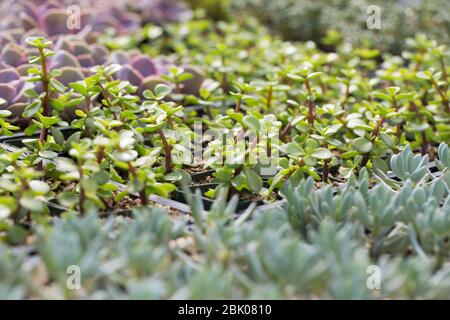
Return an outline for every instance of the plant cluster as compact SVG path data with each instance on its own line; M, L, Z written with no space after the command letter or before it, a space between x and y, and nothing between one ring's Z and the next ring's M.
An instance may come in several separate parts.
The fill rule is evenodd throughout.
M222 23L217 26L222 35L217 37L213 26L203 19L167 26L167 38L155 39L156 46L161 45L161 53L172 48L175 56L185 54L185 63L200 64L200 60L211 61L202 72L185 64L175 66L166 59L152 59L138 51L114 51L107 60L94 46L90 55L77 52L83 45L73 38L61 37L55 45L41 37L27 38L29 56L22 114L12 115L8 100L4 99L3 130L7 135L18 129L14 122L29 124L23 132L31 138L23 141L33 165L43 172L43 179L64 179L65 173L57 164L71 161L83 165L73 149L76 144L97 159L98 168L85 173L103 172L101 181L107 186L109 181L132 186L131 192L139 193L141 202L145 205L156 184L168 187L155 192L166 196L177 186L192 182L192 171L212 170L204 188L204 197L215 198L220 189L227 189L228 198L238 193L242 200L269 201L280 199L280 190L288 180L298 182L308 176L324 184L340 184L363 169L388 176L390 157L406 146L432 158L436 157L438 143L449 139L448 49L421 35L408 40L409 50L404 58L386 55L381 66L376 60L380 53L376 50L362 49L350 51L344 45L335 53L324 53L311 44L292 44L269 38L250 37L253 33L264 32L256 26L247 26L248 37L237 37L235 31L238 25ZM107 197L120 202L122 193L113 188ZM17 82L16 73L12 67L2 73ZM200 154L192 155L192 143L200 145ZM189 28L188 34L179 35L179 28ZM68 127L75 131L69 135L61 132ZM76 188L83 199L84 188ZM195 131L200 123L202 132ZM146 173L137 172L142 166Z
M324 52L312 42L287 42L269 34L255 19L214 23L197 12L195 18L174 22L185 10L168 2L149 1L158 8L148 13L132 1L117 15L140 14L132 33L114 25L116 33L90 26L72 35L47 30L45 22L53 19L59 7L48 0L32 1L27 14L41 24L38 30L20 19L4 30L0 58L0 277L0 297L43 298L55 297L74 298L231 298L393 298L397 297L442 298L450 294L449 259L450 213L450 123L449 48L421 34L407 39L402 57L367 46L355 47L344 41L335 42L335 52ZM383 289L373 292L366 287L367 267L376 265L383 269ZM66 268L76 264L82 269L82 291L76 292L66 288ZM124 7L111 3L105 9L105 13ZM33 260L29 250L38 252Z
M92 42L96 40L105 33L114 33L114 35L121 35L137 31L140 26L150 22L160 24L190 19L190 10L182 2L175 0L159 0L129 1L125 2L116 0L108 1L80 0L33 0L29 1L21 0L4 0L0 6L1 20L0 30L2 34L0 43L4 44L17 41L24 36L29 37L37 34L54 39L69 34L78 34Z
M237 197L226 203L227 194L222 192L210 211L205 211L199 195L187 194L195 224L189 227L183 219L174 219L161 210L149 208L134 209L133 220L113 218L102 223L94 213L83 218L71 215L56 220L53 226L36 225L38 257L24 269L28 257L26 251L13 251L1 245L0 288L1 298L105 298L162 299L251 298L255 299L310 298L318 297L347 299L362 298L445 298L449 296L450 284L448 264L444 263L450 249L447 244L450 230L447 216L450 209L450 182L447 170L443 175L417 184L408 179L401 181L402 185L397 191L382 183L369 190L371 182L366 171L357 178L353 176L345 189L340 189L335 195L330 187L315 190L312 178L285 188L286 202L283 208L261 211L250 209L236 218ZM81 290L68 290L66 284L66 269L73 264L79 266L82 274ZM380 291L367 288L367 269L375 264L381 269L383 279ZM403 162L411 159L405 151L399 157ZM37 290L43 283L47 285L45 290Z

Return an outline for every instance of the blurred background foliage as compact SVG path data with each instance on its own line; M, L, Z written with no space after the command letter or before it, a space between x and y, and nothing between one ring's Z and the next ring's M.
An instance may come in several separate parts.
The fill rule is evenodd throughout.
M424 33L442 43L450 43L450 1L446 0L319 0L312 1L303 0L187 0L195 8L203 8L209 17L219 20L239 16L244 19L249 13L255 16L272 30L281 35L287 40L297 40L302 41L313 40L326 49L330 48L329 44L341 39L354 45L370 44L378 49L398 54L404 49L404 39L412 37L419 32ZM367 25L367 8L371 5L378 5L381 9L381 30L368 30ZM342 37L336 37L336 31L342 34Z

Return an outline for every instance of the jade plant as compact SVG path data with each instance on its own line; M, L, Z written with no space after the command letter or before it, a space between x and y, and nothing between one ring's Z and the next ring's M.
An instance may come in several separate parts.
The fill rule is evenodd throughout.
M308 124L313 127L316 117L316 112L315 108L314 99L315 99L312 85L311 80L320 76L322 72L311 72L312 66L311 64L306 64L299 69L300 70L295 70L288 75L289 78L295 81L303 84L306 91L306 96L307 118Z
M27 164L21 157L25 151L10 152L0 149L0 185L2 219L10 217L16 226L24 221L29 223L32 216L36 216L39 221L39 215L49 213L45 203L49 196L50 187L45 182L40 180L42 173Z
M158 84L153 92L149 90L144 91L144 95L146 99L142 106L145 111L145 115L138 120L145 124L141 131L147 134L157 133L157 137L153 139L155 144L161 147L163 152L165 173L170 173L181 164L190 159L184 159L187 154L186 146L183 142L185 138L189 139L192 135L190 128L183 124L182 120L183 112L183 106L171 101L166 100L171 91L171 87L163 84Z
M8 110L1 110L0 113L0 132L2 136L8 136L13 135L13 131L15 131L21 129L17 126L13 125L7 120L4 119L7 118L11 116L11 112ZM1 106L1 102L0 100L0 104Z
M71 158L63 157L54 158L55 168L59 173L59 177L61 181L68 182L73 181L77 184L72 185L72 188L67 188L67 191L63 191L56 194L59 203L70 209L76 208L80 215L84 215L96 208L105 209L104 199L113 197L113 191L117 190L116 186L110 182L110 174L97 163L95 154L91 149L92 141L86 138L76 142L72 143L69 152Z
M313 139L308 139L305 143L305 147L303 148L299 146L300 144L294 141L281 146L281 151L288 156L286 157L282 157L278 160L279 172L271 180L271 185L269 190L277 189L283 186L288 179L292 181L292 183L299 182L306 176L310 176L317 180L322 180L327 183L329 176L329 165L333 158L333 153L328 149L323 147L319 147L319 143ZM320 161L322 164L322 178L314 168Z
M31 89L27 93L29 97L35 100L26 107L23 116L27 118L37 117L32 126L26 130L33 131L40 129L40 133L39 140L42 145L46 142L49 128L60 120L58 116L54 116L52 102L55 93L65 93L65 87L56 79L62 73L57 69L49 70L48 65L48 58L56 54L49 49L51 42L45 40L41 37L32 37L27 39L27 43L32 47L37 49L38 55L29 57L29 62L38 66L27 71L33 75L28 81L33 82L38 82L41 87L41 92Z
M211 190L206 194L214 198L218 189L224 188L228 190L230 196L236 193L242 193L245 191L261 196L270 197L268 191L264 186L262 176L263 168L269 168L274 164L272 160L276 153L279 143L278 134L281 124L273 115L268 115L264 116L258 113L245 115L229 110L228 116L218 120L218 139L210 142L204 152L205 167L210 167L214 170L212 182L220 183L215 191Z
M111 139L114 150L111 156L114 162L115 168L128 171L128 180L127 189L123 191L116 197L116 201L120 201L124 196L135 193L138 195L142 205L147 205L149 196L153 194L157 194L166 197L175 189L174 185L170 183L162 182L164 174L159 170L152 168L157 159L158 153L154 151L140 157L137 151L133 148L136 141L131 131L122 131L118 134L112 134ZM165 175L166 179L170 179L171 176ZM97 163L99 158L97 153Z

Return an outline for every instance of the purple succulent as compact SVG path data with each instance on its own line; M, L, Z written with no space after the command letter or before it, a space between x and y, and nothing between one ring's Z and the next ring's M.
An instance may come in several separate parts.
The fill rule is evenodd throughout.
M131 1L127 2L127 6L129 6L133 11L138 12L141 16L144 23L153 22L151 23L162 24L169 22L176 22L189 20L192 16L192 13L186 4L180 1L176 0L142 0L138 1Z
M107 64L118 64L122 66L120 70L116 72L115 77L120 80L127 81L138 88L138 92L141 96L143 92L148 89L153 90L156 85L165 81L159 76L166 72L169 62L165 59L157 59L153 60L147 56L139 52L130 52L118 51L111 54Z
M122 67L115 75L117 79L128 81L133 85L138 87L138 94L142 96L143 91L147 90L153 90L158 83L167 83L161 76L169 73L169 68L175 64L163 57L153 59L139 52L130 52L119 51L112 53L107 63L108 65L113 63L121 65ZM190 73L194 76L183 83L181 93L187 94L198 95L199 90L204 80L204 75L202 71L195 67L188 65L182 66L185 71Z
M114 28L118 34L123 34L133 32L141 25L141 21L138 15L123 10L119 10L117 5L112 1L99 0L95 1L91 0L2 0L0 7L0 16L1 22L0 27L0 31L7 31L11 33L17 34L17 30L21 30L22 35L30 32L35 33L40 33L49 39L56 40L60 35L77 34L81 35L91 42L95 41L98 36L104 32L106 28ZM69 22L72 21L72 13L67 9L72 5L77 5L80 10L79 28L75 25L72 29Z
M145 23L151 22L160 24L189 19L192 13L185 4L176 0L134 0L130 1L114 0L2 0L0 4L0 32L8 31L9 35L0 37L9 38L8 42L13 41L20 42L21 35L37 32L52 40L56 40L60 35L77 34L82 35L87 41L92 43L108 28L114 29L116 33L120 35L134 32ZM73 4L79 8L79 28L70 28L74 16L77 12L68 10Z
M27 71L30 66L28 63L28 57L31 51L24 47L14 43L9 43L4 46L0 52L0 63L6 66L15 68L18 73L23 76L27 76Z
M109 52L106 48L100 45L92 45L88 44L82 39L77 36L64 36L59 38L54 47L55 55L51 59L49 64L50 68L57 68L64 72L67 70L71 70L76 71L80 79L76 79L73 81L78 81L82 79L84 75L88 75L91 68L98 65L102 65L106 62ZM64 79L60 80L65 85L69 84Z
M12 113L11 118L15 119L19 118L24 109L26 105L27 99L24 94L25 90L31 86L25 81L27 80L17 72L15 68L8 66L2 65L4 66L0 66L0 98L4 99L4 104L0 106L0 110L7 110Z

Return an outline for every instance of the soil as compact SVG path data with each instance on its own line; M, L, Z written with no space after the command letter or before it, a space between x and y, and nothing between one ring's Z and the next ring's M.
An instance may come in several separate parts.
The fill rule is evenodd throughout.
M199 166L188 167L184 169L189 173L197 173L204 172L205 170L202 165L197 165Z
M114 202L113 197L107 199L103 199L106 208L104 209L102 213L131 211L135 207L141 206L141 199L137 198L126 196L119 202ZM64 192L68 192L73 191L77 188L77 183L73 182L68 182L63 181L53 190L55 193ZM156 203L150 202L153 207L162 208L172 216L178 218L185 215L184 214L175 209L169 208ZM51 185L54 181L50 179L46 181Z
M260 195L258 195L250 193L245 192L240 195L240 201L252 201L257 202L262 201L265 199Z
M205 184L211 183L211 180L214 178L211 176L206 176L195 180L192 184L193 186L197 186Z
M138 198L134 198L127 196L120 201L121 202L116 202L111 198L107 199L103 199L103 203L104 202L106 207L105 211L109 212L110 211L127 211L131 210L135 207L141 205L141 200Z

